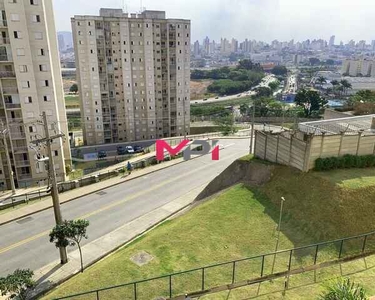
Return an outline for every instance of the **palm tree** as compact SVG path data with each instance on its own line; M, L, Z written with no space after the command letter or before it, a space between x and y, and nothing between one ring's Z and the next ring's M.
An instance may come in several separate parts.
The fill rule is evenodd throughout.
M340 81L341 86L344 88L344 93L347 94L347 90L350 89L352 89L352 85L348 80L344 79Z
M340 84L338 80L332 80L331 83L333 86L336 86Z
M319 84L321 89L322 89L322 85L327 82L325 78L326 77L320 76L316 79L317 84L318 82Z
M327 291L320 296L319 300L340 300L344 299L359 300L367 300L368 298L364 289L364 288L359 285L355 285L354 283L351 283L349 278L345 279L340 279L335 282L331 282L331 284L327 286Z

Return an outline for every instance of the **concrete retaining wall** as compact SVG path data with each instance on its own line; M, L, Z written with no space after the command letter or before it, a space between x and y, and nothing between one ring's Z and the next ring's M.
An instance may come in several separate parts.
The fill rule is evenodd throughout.
M236 160L221 173L210 182L203 191L199 194L195 200L198 201L208 197L237 183L242 182L248 185L253 186L257 186L265 183L270 180L272 171L274 166L262 163L255 160L250 162L246 161Z

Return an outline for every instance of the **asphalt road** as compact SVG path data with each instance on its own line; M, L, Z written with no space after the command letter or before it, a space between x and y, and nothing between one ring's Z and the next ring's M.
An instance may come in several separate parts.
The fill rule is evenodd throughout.
M214 178L237 158L248 153L249 139L234 139L232 140L223 140L218 143L224 147L220 152L220 161L212 161L210 155L200 157L119 185L105 189L103 193L84 196L79 199L66 203L61 206L64 219L84 218L90 221L88 232L89 239L82 244L92 241L141 216L169 202L186 194L193 189L206 184ZM52 208L42 212L34 214L29 217L0 226L0 276L8 274L19 268L28 268L35 270L58 259L60 254L53 244L49 243L48 236L49 231L55 225Z

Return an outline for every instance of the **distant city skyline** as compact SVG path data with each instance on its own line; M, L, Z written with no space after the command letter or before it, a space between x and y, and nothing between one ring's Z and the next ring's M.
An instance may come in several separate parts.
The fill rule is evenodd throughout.
M204 1L192 0L188 1L180 0L144 0L140 1L120 0L103 0L99 2L84 0L54 0L56 26L58 31L71 31L70 18L76 15L97 15L100 8L104 7L119 8L123 7L129 12L137 12L141 11L141 6L151 10L166 10L168 18L183 18L192 20L192 41L198 40L202 42L206 35L218 42L221 37L234 38L241 40L246 38L264 41L269 43L273 40L285 41L293 39L300 41L308 39L323 39L328 40L332 35L336 36L335 43L339 44L341 40L345 43L352 39L356 41L364 40L368 43L375 39L375 34L369 29L375 26L375 19L371 16L375 8L375 3L370 0L359 0L354 3L347 0L332 0L328 1L322 0L311 1L303 0L208 0Z

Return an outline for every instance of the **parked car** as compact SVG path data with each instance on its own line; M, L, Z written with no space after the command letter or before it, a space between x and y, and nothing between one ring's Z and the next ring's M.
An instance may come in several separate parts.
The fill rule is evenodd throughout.
M126 155L127 154L131 154L135 153L135 152L132 146L125 146Z
M125 155L126 154L126 150L125 147L121 146L118 146L117 149L117 154L120 155Z
M219 99L219 96L216 96L215 99Z
M98 153L98 157L99 159L104 158L108 157L107 156L107 153L104 151L99 151Z
M207 101L209 99L205 98L204 97L203 101Z
M143 153L144 152L144 148L142 146L136 145L133 147L135 153Z

